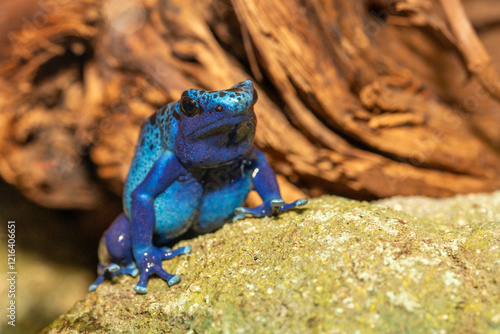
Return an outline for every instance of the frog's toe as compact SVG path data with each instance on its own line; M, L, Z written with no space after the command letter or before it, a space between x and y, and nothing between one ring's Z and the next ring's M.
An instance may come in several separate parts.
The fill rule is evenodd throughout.
M251 212L250 211L250 210L244 207L238 207L234 209L234 214L238 216L244 215Z
M179 248L172 250L167 251L163 253L162 258L162 260L165 260L170 259L179 255L188 254L191 252L191 246L188 245L188 246L179 247Z
M182 251L184 255L190 254L192 250L190 245L186 245L188 246L184 246Z
M125 267L122 267L115 273L120 274L124 274L129 275L133 277L136 277L139 273L139 271L137 267L135 262L133 262L131 263Z
M271 200L270 204L271 206L272 214L277 214L279 213L281 208L285 203L285 201L281 199L273 199L275 200Z
M304 198L302 199L298 199L300 200L295 201L295 205L298 206L303 206L307 204L308 203L308 199Z
M281 199L273 199L275 200L271 200L270 204L272 208L277 207L278 207L278 208L284 205L285 203L285 201Z
M91 292L95 291L100 284L104 281L104 275L100 274L97 278L89 287L89 292Z
M263 205L260 205L260 206L253 208L238 207L234 210L235 218L238 217L238 219L240 219L249 215L255 217L261 217L265 214L265 210L263 210Z
M246 214L237 214L239 215L235 215L232 220L233 222L237 222L235 221L243 219L246 217Z
M147 292L147 283L149 276L148 272L144 270L141 274L138 282L134 287L134 289L137 293L142 294L146 294Z
M281 212L284 212L294 208L306 205L308 203L308 199L300 199L291 203L283 205L280 209Z
M147 288L146 286L142 286L136 285L134 288L135 291L140 294L146 294L147 292Z
M120 266L118 264L112 263L108 265L107 270L112 273L117 272L120 270Z
M174 275L168 279L167 282L169 286L175 285L176 284L180 282L181 281L181 277L176 275Z

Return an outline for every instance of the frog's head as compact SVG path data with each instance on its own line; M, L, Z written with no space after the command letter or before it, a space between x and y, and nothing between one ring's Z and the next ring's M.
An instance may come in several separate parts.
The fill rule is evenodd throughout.
M195 167L212 167L229 163L246 155L252 146L256 127L256 118L253 107L257 100L257 93L250 80L246 80L226 90L216 91L205 91L194 89L190 89L183 92L180 100L175 107L174 115L178 120L178 125L175 146L177 158L184 164Z

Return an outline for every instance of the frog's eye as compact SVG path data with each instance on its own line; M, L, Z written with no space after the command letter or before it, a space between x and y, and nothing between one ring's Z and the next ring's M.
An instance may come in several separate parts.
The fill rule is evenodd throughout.
M198 113L199 109L198 103L194 99L187 97L183 97L180 104L181 110L186 116L191 117L195 116Z
M258 98L257 90L255 89L254 88L252 93L253 97L253 101L251 101L255 104L257 102Z

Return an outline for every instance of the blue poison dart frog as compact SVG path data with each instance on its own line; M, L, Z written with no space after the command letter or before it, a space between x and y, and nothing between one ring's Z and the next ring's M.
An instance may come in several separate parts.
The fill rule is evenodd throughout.
M256 127L256 117L253 107L257 100L257 93L250 80L246 80L226 90L210 91L190 89L183 92L179 101L164 106L147 119L143 125L125 185L123 197L124 212L119 215L102 237L98 251L99 258L98 277L88 290L94 291L104 279L111 279L118 274L139 275L139 280L134 288L137 293L146 294L149 276L157 274L171 286L179 282L181 277L169 273L162 268L162 261L183 254L190 254L190 245L171 250L165 245L189 231L199 234L215 231L231 220L237 220L246 216L261 217L274 215L306 204L308 199L301 199L288 204L282 200L275 175L262 153L253 144ZM251 209L242 207L248 194L254 188L263 200L263 204Z

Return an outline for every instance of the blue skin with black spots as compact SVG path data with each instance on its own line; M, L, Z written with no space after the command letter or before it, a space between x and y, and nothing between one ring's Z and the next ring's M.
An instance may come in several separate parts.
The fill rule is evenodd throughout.
M172 250L165 245L190 230L196 233L205 233L215 231L227 222L249 216L260 217L273 215L306 204L307 200L303 199L287 204L282 200L275 175L261 152L253 146L256 124L256 118L253 107L257 100L257 93L249 79L226 90L216 91L206 91L191 89L185 91L178 102L168 104L146 120L142 127L134 156L125 185L123 197L124 211L104 234L99 245L99 257L98 278L88 289L93 292L106 278L110 279L118 274L141 275L134 289L139 293L146 293L149 276L156 274L172 285L180 282L180 277L169 273L162 269L162 261L183 254L190 254L190 245ZM264 203L252 209L242 207L248 194L254 188L262 199Z

